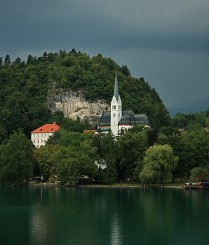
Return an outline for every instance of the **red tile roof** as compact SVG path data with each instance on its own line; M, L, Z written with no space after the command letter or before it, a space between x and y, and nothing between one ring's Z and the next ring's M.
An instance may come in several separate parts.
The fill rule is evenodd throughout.
M55 123L51 123L53 124L46 124L32 131L31 133L53 133L59 130L60 128L60 126Z
M90 132L94 134L98 131L96 130L83 130L83 133L89 133Z

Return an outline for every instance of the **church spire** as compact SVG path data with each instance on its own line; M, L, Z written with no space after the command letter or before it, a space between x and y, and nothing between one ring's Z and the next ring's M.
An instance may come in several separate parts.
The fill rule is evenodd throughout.
M118 136L119 132L119 123L122 116L122 104L121 99L119 93L118 84L117 75L116 73L115 78L114 92L113 97L111 103L111 121L110 119L111 130L113 134L113 135Z
M119 93L118 86L117 73L115 75L115 80L114 91L114 95L117 101L119 98Z

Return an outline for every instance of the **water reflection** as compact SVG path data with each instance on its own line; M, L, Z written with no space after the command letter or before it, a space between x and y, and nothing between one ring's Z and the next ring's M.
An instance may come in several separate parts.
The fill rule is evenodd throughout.
M111 245L118 245L122 244L122 237L120 225L119 221L117 216L114 216L112 220L111 227Z
M79 245L133 245L137 244L150 245L148 244L175 245L180 244L184 245L209 244L209 236L208 232L209 220L209 213L208 209L209 197L209 191L196 191L148 189L119 189L103 188L99 189L83 188L22 188L18 189L12 188L4 189L0 189L0 244L9 245L13 244L30 245L64 245L68 244Z
M37 210L33 210L31 213L30 220L30 225L29 229L30 235L30 239L28 240L32 241L32 244L46 244L47 239L48 237L47 232L48 234L48 223L46 219L45 219L43 214L39 213L41 212Z

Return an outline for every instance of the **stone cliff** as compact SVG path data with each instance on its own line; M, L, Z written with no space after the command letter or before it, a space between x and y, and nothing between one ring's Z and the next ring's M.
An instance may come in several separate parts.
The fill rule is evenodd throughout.
M48 97L48 105L51 111L54 112L58 111L62 111L65 117L68 117L72 119L76 119L79 117L81 120L88 119L89 122L92 123L98 122L104 110L109 110L110 106L103 101L90 102L85 99L81 91L77 92L70 91L56 90L53 89L50 93Z

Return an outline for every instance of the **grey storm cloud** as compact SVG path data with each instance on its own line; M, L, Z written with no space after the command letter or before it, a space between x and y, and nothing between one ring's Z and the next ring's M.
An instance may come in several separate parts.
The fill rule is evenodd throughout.
M209 72L204 67L209 61L209 0L203 0L105 0L4 0L0 0L0 57L8 54L15 56L23 56L27 54L40 54L45 51L58 51L61 49L65 49L69 50L73 48L94 54L98 52L111 57L121 64L127 64L136 76L144 75L151 79L151 84L157 88L164 99L169 102L169 87L177 89L178 84L170 76L174 77L175 67L179 67L178 76L182 78L181 84L185 84L185 88L191 81L191 76L195 80L200 74L202 81L202 87L207 86L209 78ZM191 91L188 95L188 100L196 97ZM160 80L161 84L152 80ZM207 97L203 91L202 97ZM168 75L164 72L169 69ZM171 102L175 102L174 96ZM195 60L199 61L198 65Z
M1 1L1 20L0 26L3 34L1 38L4 45L8 45L14 43L19 46L30 46L37 41L43 45L49 43L50 37L50 43L55 44L58 40L62 44L71 42L81 43L86 42L86 46L93 46L98 43L103 47L123 47L129 45L135 47L144 47L154 49L164 49L184 50L182 49L197 51L205 50L209 51L209 46L208 42L209 38L209 20L208 15L209 5L209 1L179 0L172 1L164 0L143 0L139 1L109 0L105 1L97 0L39 0L33 1L23 0L15 1L10 0L6 1ZM17 41L22 38L22 42Z

